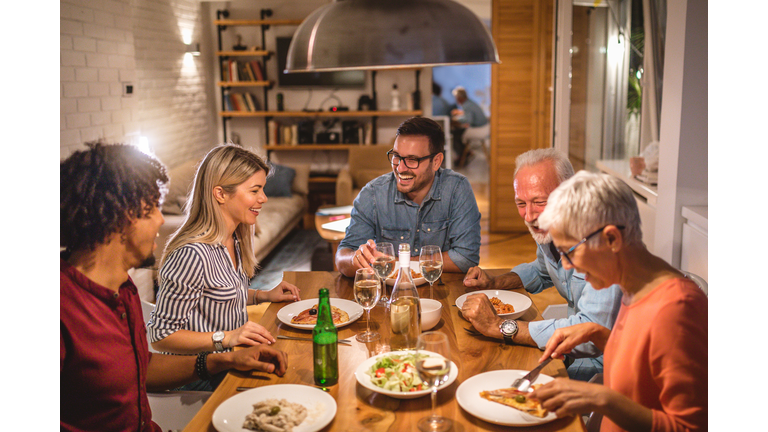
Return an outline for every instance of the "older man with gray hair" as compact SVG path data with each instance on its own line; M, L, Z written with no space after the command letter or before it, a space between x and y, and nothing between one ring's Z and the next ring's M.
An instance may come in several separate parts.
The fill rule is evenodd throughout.
M585 275L563 267L559 253L554 247L549 233L539 227L538 217L545 209L549 195L561 183L574 175L574 170L569 160L557 150L549 148L532 150L517 156L514 177L515 200L519 213L537 244L537 260L518 265L508 273L492 278L478 266L470 268L463 282L466 287L474 289L514 289L523 288L532 293L538 293L554 285L558 292L567 302L567 318L529 322L503 319L497 315L487 296L479 294L469 296L462 307L462 312L475 328L486 336L503 339L505 343L537 346L542 350L556 329L586 322L593 322L608 328L612 327L619 310L622 296L618 284L597 292L585 279ZM578 346L565 357L570 378L586 381L603 370L603 353L590 342Z

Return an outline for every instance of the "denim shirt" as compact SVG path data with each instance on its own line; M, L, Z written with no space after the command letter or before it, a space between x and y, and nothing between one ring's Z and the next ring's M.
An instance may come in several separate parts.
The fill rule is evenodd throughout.
M521 264L512 269L521 279L526 290L534 294L554 285L559 293L567 302L567 318L533 321L528 324L531 337L542 350L556 329L586 322L593 322L611 329L615 321L621 305L622 293L618 284L605 289L597 290L584 280L584 275L573 270L565 270L561 264L559 255L555 257L548 245L537 245L537 261ZM602 353L590 342L576 346L569 355L574 358L595 358L602 370Z
M468 180L462 175L451 170L440 168L436 173L432 186L421 205L410 200L398 190L394 173L385 174L366 184L354 201L349 225L339 247L355 250L369 239L379 242L389 242L393 244L396 255L400 243L409 243L412 256L418 256L422 245L438 245L464 273L479 263L480 236L480 215L475 197Z

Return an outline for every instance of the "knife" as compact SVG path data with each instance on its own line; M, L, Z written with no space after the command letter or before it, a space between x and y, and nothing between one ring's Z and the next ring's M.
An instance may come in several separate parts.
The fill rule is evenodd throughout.
M538 378L539 374L544 367L552 360L552 358L548 358L527 374L521 378L516 379L512 385L512 387L524 392L529 390L531 384Z
M292 340L307 341L313 341L313 339L311 338L294 337L292 336L278 335L277 338L280 339ZM342 344L351 345L351 342L347 340L338 340L338 343Z

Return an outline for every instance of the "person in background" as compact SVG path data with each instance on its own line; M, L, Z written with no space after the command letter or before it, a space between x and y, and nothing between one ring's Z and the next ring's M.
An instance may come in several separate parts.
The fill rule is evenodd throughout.
M609 328L613 325L619 310L622 293L617 285L597 292L586 279L585 275L566 267L552 244L551 236L538 224L538 218L547 206L550 194L558 185L572 176L574 171L570 161L557 150L551 148L531 150L517 156L514 177L515 200L519 213L537 244L537 260L517 266L507 273L491 279L480 267L471 267L464 280L464 286L474 289L525 289L531 293L538 293L554 285L560 295L567 301L568 311L566 318L528 322L517 320L505 320L497 315L486 295L480 294L469 295L462 308L462 313L476 329L487 336L502 339L509 343L536 346L543 349L556 329L586 322L593 322ZM566 358L567 370L570 378L587 381L603 370L602 352L590 342L576 347Z
M462 140L464 134L469 127L473 128L487 125L489 121L481 107L476 103L468 98L466 91L463 86L458 86L451 91L456 101L457 108L453 109L451 113L452 119L452 126L453 148L457 160L462 155L465 145Z
M530 394L559 417L591 411L603 415L600 431L641 430L666 431L708 430L708 300L703 290L662 259L650 253L642 242L640 218L633 192L627 184L612 176L581 171L550 194L548 206L539 219L541 226L549 232L566 268L574 268L583 273L596 289L601 291L618 284L623 292L623 301L613 330L596 323L585 323L558 329L551 337L540 360L551 357L559 358L580 344L589 341L605 352L604 385L557 379Z
M146 392L166 390L227 369L256 370L283 376L287 366L287 354L263 345L232 352L187 357L149 353L138 290L127 273L131 268L149 265L154 261L153 251L158 230L164 220L159 208L167 187L168 179L165 167L156 159L143 153L133 146L92 144L89 149L76 152L60 164L60 244L64 248L60 261L60 429L67 431L101 431L116 430L161 431L153 421Z
M198 168L188 200L187 218L179 229L171 237L161 259L156 307L147 325L152 346L158 351L179 354L194 354L207 351L221 352L237 345L272 344L276 339L262 325L249 321L246 306L265 302L299 301L300 293L297 287L284 281L270 291L249 289L249 280L254 276L257 264L252 246L253 226L267 198L263 190L270 169L257 155L237 145L227 144L215 147L206 155ZM183 386L185 390L214 390L226 373L221 373L212 378Z
M433 81L432 86L432 116L450 116L452 107L451 106L446 99L441 96L442 90L440 85Z
M350 223L336 253L335 260L338 270L346 276L353 277L358 268L370 268L374 258L375 242L391 242L397 250L399 243L408 243L413 256L418 257L422 245L439 245L443 253L443 272L464 272L479 262L480 237L480 215L475 197L467 178L451 170L441 168L445 139L443 129L433 120L422 117L413 117L403 122L398 128L394 146L387 154L392 166L392 172L381 176L367 183L354 201Z

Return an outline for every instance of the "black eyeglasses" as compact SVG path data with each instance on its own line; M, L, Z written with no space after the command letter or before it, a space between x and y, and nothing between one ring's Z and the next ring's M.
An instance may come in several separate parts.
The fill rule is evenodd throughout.
M592 237L602 232L608 225L607 225L591 233L585 237L579 242L575 245L571 247L568 251L563 251L558 249L560 256L565 258L571 266L575 267L569 255L569 254L573 252L577 247L586 242ZM618 229L624 229L624 226L617 226Z
M395 166L399 166L400 161L404 161L405 167L412 169L417 169L422 161L429 158L430 159L434 157L440 153L434 153L420 158L416 157L402 157L396 153L391 149L387 154L388 159L391 165Z

